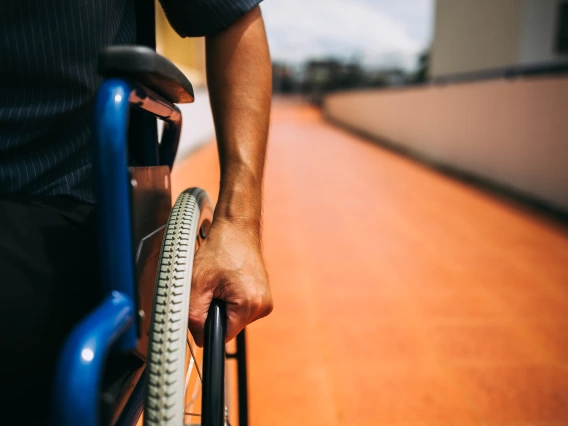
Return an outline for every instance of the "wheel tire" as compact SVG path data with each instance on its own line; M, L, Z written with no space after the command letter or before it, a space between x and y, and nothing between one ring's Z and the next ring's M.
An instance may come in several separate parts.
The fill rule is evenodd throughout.
M193 260L198 241L206 236L212 220L213 208L207 194L199 188L190 188L180 195L171 212L166 228L159 261L150 328L148 354L146 370L148 379L145 399L144 426L180 426L184 424L184 372L187 347L188 318Z

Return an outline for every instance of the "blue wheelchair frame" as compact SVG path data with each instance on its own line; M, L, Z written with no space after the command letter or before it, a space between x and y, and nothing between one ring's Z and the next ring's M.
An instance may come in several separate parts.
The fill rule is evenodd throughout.
M143 86L118 78L104 81L97 92L94 123L95 167L97 191L99 234L99 253L103 301L73 330L62 351L57 370L52 405L52 422L58 426L97 426L99 422L99 398L104 365L110 350L123 352L134 351L137 347L139 320L137 309L137 288L135 280L130 183L128 172L128 131L129 111L132 105L140 107L165 121L160 148L160 162L172 168L181 130L181 113L175 105ZM144 377L140 377L117 423L130 424L136 421L142 408Z

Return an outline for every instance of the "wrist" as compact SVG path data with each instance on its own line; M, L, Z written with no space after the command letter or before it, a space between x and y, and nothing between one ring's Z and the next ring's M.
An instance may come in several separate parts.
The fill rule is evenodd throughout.
M218 227L229 228L237 230L244 230L252 232L258 234L261 227L261 219L252 219L245 217L233 217L219 214L215 214L213 220L212 227Z
M238 241L256 248L260 250L261 244L261 221L238 218L229 218L224 216L214 215L210 234L215 235L221 235L224 237L236 242Z
M262 202L262 176L252 173L250 169L245 168L233 168L229 171L225 170L222 176L218 200L215 210L215 218L224 222L236 225L251 226L260 229Z
M245 189L241 190L233 188L230 190L221 191L215 208L214 217L214 223L216 222L220 225L227 226L238 229L251 230L258 234L260 233L261 225L261 193Z

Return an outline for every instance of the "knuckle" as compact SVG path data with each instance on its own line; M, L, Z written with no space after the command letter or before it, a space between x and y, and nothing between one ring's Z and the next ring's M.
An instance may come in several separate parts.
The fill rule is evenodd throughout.
M252 302L251 304L253 308L257 309L262 307L264 303L263 298L261 295L257 294L255 294L252 300Z
M273 312L274 307L274 303L272 299L273 298L269 298L264 305L263 313L265 317L266 316Z

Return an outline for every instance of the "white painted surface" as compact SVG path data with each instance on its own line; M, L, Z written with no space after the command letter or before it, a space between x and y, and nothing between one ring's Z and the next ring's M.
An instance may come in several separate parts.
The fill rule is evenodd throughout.
M567 59L567 55L560 55L556 52L555 47L558 22L558 12L560 0L523 0L522 32L521 36L519 58L520 62L524 64L536 63L546 61L555 61Z
M206 88L200 88L195 90L195 102L191 104L178 105L183 115L183 124L180 142L180 147L178 153L178 158L182 158L204 144L213 140L215 136L214 124L209 102L209 96Z
M215 132L213 120L209 102L208 92L206 88L195 88L195 102L191 104L184 104L178 105L182 113L183 118L182 131L177 155L176 162L181 161L194 150L211 141L215 138ZM158 121L159 132L161 133L162 124Z
M438 164L450 166L512 189L568 211L568 77L551 77L513 80L494 80L484 82L392 90L357 91L334 94L327 97L324 106L326 113L331 119L414 152Z
M557 32L559 4L566 0L437 0L435 14L435 26L430 73L431 78L455 73L470 72L509 66L566 60L568 55L561 55L556 52L556 36Z
M435 12L435 26L430 69L430 77L437 77L457 73L470 72L512 65L518 63L522 10L522 0L437 0Z

